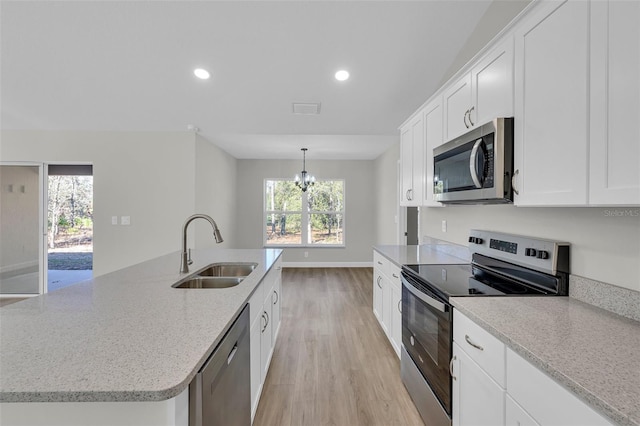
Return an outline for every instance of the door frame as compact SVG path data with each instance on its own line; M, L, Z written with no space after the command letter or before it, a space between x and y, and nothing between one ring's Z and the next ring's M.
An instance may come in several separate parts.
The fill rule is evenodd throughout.
M8 294L0 293L0 298L24 298L37 296L43 294L47 291L47 278L48 262L46 244L47 227L45 225L45 207L48 201L47 186L45 183L47 176L45 167L46 163L40 162L16 161L0 161L0 166L17 166L38 167L39 179L38 178L39 216L39 222L38 226L39 232L39 274L38 293L14 293Z

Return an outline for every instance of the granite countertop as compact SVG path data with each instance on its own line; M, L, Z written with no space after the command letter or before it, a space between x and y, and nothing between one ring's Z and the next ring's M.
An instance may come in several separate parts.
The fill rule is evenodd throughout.
M568 297L456 297L450 299L455 307L499 339L516 352L570 390L594 408L620 425L640 425L640 322L620 316L602 309Z
M453 264L470 263L470 255L467 247L445 242L409 246L391 245L382 245L374 246L373 248L392 262L399 266L411 264Z
M180 257L177 252L110 273L85 282L3 307L0 312L0 402L133 401L159 401L175 397L186 388L234 321L254 290L283 251L276 249L253 250L212 249L193 251L192 274L214 262L257 262L257 268L237 286L224 289L177 289L170 286L188 275L179 273Z

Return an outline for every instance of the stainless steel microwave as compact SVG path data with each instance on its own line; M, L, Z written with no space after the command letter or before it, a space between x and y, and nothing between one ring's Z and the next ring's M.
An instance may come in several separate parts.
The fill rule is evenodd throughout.
M513 118L496 118L490 122L477 127L473 130L434 149L434 199L439 202L451 204L482 204L511 203L513 199L511 180L513 173L513 142L514 138L513 123Z

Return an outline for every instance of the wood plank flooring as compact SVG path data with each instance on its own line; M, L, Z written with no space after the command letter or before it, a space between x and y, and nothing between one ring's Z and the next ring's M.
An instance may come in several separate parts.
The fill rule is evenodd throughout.
M282 276L282 320L279 335L254 422L255 426L333 425L337 426L368 425L392 426L424 425L401 380L399 361L372 312L372 268L284 268Z

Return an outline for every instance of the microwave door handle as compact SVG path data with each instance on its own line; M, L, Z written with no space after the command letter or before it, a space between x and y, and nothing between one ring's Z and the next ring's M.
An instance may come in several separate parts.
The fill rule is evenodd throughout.
M438 301L426 295L409 283L407 280L403 279L402 282L406 289L414 296L430 306L434 308L443 313L446 313L445 304Z
M476 167L476 158L478 154L478 150L479 150L483 141L482 139L478 139L475 143L472 149L470 157L470 174L476 188L482 188L482 184L480 181Z

